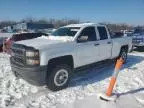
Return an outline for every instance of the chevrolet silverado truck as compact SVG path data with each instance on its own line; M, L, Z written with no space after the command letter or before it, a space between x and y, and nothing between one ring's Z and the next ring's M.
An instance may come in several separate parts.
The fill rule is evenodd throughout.
M38 38L16 42L12 45L12 55L10 59L11 63L11 68L15 75L20 77L30 83L38 86L47 85L48 88L53 91L57 91L66 88L71 78L73 73L77 69L88 65L92 65L94 63L109 59L117 58L118 57L122 57L126 63L127 58L127 54L130 50L132 46L132 38L130 37L121 37L111 36L108 29L105 25L101 25L90 23L84 23L82 24L73 24L62 27L53 32L50 36L47 37L43 36Z

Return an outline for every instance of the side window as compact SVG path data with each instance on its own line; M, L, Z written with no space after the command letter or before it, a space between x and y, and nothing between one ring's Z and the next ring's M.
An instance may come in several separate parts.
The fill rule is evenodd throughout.
M107 32L105 27L98 27L97 26L100 37L100 40L104 40L109 38L108 37Z
M82 36L88 36L86 43L88 41L96 41L96 36L95 27L86 27L85 30L84 28L80 34L79 38Z

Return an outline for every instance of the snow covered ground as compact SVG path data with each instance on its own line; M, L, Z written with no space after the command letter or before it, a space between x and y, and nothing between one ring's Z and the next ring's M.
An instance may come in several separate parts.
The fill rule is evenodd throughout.
M101 67L92 68L87 70L85 70L82 74L81 72L76 75L75 76L71 82L68 88L61 91L55 92L48 91L46 87L36 87L29 84L23 80L21 79L16 78L13 74L11 70L9 60L9 56L5 54L0 54L0 108L88 108L86 107L93 108L97 107L100 108L144 108L144 52L131 52L128 57L128 61L123 67L120 73L118 78L116 87L114 89L113 93L117 95L118 97L116 101L114 102L106 102L99 99L97 97L98 94L105 91L107 87L109 80L114 68L114 64L112 63L108 63Z

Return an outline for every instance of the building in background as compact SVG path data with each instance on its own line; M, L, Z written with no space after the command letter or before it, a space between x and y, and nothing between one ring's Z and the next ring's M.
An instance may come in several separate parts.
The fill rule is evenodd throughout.
M54 25L52 24L48 24L34 23L20 23L18 24L6 27L3 28L4 31L9 32L36 32L49 29L53 29L54 27Z

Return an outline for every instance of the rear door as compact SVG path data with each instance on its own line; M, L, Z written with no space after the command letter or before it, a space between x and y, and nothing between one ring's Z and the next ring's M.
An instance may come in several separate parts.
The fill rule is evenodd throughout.
M112 41L108 33L108 31L105 26L97 26L97 29L99 36L100 41L99 39L100 47L99 45L100 49L100 57L99 55L100 59L101 60L110 59L111 58L112 50Z
M83 29L78 37L78 39L82 36L88 36L88 39L85 41L81 42L77 41L76 49L77 51L77 67L85 65L96 62L97 60L98 62L99 56L99 44L97 40L96 32L95 31L95 27L93 26L89 26L91 27L87 27Z

